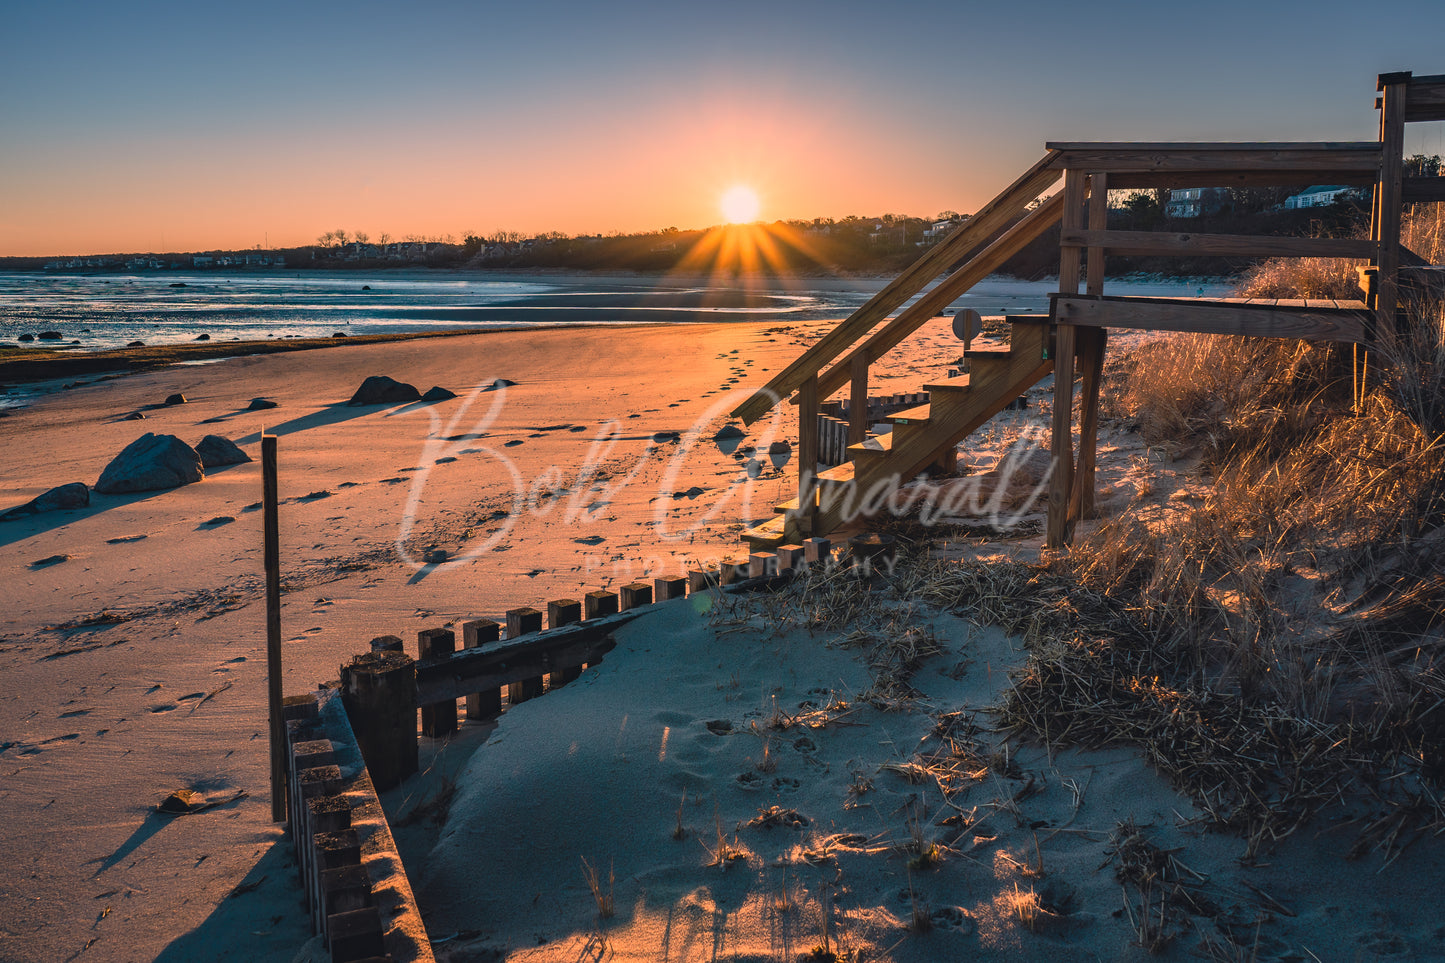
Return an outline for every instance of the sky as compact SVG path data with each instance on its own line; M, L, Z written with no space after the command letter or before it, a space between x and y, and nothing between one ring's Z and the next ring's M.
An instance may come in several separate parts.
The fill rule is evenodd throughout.
M1370 7L1344 2L1005 1L769 2L396 2L180 3L4 0L0 14L0 256L209 250L303 245L332 230L404 237L553 231L582 234L701 228L724 221L718 201L735 184L755 190L762 220L974 211L1042 155L1049 140L1374 140L1374 77L1392 70L1445 73L1445 3L1384 0ZM1445 125L1422 125L1408 149L1445 154Z

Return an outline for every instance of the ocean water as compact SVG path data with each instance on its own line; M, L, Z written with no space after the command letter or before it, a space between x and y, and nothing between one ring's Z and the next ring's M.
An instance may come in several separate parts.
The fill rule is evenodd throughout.
M888 283L888 278L838 279L733 278L721 283L698 278L593 275L432 272L307 272L241 273L161 271L133 274L0 273L0 361L6 346L19 346L21 335L57 331L63 338L42 344L81 351L122 347L136 340L151 345L190 343L206 335L210 341L396 333L467 328L512 328L577 323L676 323L746 321L803 321L844 318ZM972 308L985 315L1044 312L1057 282L988 278L955 303L952 309ZM1107 290L1116 294L1218 296L1228 293L1228 281L1164 281L1112 279ZM33 390L11 390L0 395L0 407L21 403Z
M75 275L0 273L0 344L16 344L21 334L57 331L65 344L81 351L118 347L137 340L152 344L185 343L207 333L211 341L387 333L464 328L520 327L566 323L674 323L740 320L812 320L845 317L885 285L888 279L741 279L718 285L677 278L435 273L287 272L247 274L157 272L141 274ZM955 304L988 314L1045 310L1053 282L988 278ZM1163 294L1224 293L1225 283L1122 281L1110 283L1110 293Z

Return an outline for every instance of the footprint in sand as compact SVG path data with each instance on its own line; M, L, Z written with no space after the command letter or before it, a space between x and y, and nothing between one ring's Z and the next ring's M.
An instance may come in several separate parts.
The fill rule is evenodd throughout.
M202 527L215 527L232 523L236 520L233 516L216 516L202 523Z
M136 534L138 535L121 536L109 539L107 539L107 544L121 544L134 542L146 539L149 536L145 534Z
M148 711L154 714L158 714L173 711L179 707L178 702L169 702L151 706Z
M83 716L88 714L94 710L88 709L79 709L62 713L57 717L62 719Z
M789 777L778 777L773 780L772 785L773 789L777 792L794 792L801 788L801 781L797 779Z
M57 554L32 562L30 566L33 569L39 569L49 567L71 560L72 556L68 554Z
M455 462L459 459L455 456L445 456L435 460L434 464L438 465Z
M752 791L761 790L764 780L760 774L752 771L747 771L737 776L736 781L740 788Z
M504 447L515 447L524 444L524 441L520 439L513 439L515 440L508 441L504 443Z

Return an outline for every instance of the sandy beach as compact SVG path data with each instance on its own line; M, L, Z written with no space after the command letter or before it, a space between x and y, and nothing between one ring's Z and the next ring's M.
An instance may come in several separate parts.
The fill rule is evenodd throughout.
M696 597L660 605L618 632L616 649L575 683L444 741L422 740L427 772L384 796L438 959L796 960L1101 959L1420 960L1442 958L1436 895L1445 880L1437 840L1346 862L1350 838L1325 821L1248 860L1238 836L1214 829L1134 751L1069 751L1003 739L989 715L1025 655L1018 640L918 600L907 586L881 581L873 591L823 581L776 596ZM279 435L286 692L311 690L379 634L415 640L417 631L653 576L739 552L738 532L792 494L795 465L770 443L796 437L790 409L753 427L741 449L711 440L733 406L827 327L820 322L581 328L350 345L151 370L50 395L0 421L0 510L73 480L92 484L115 453L145 432L226 436L257 458L261 430ZM94 496L90 507L0 523L0 562L10 586L0 618L0 844L13 866L0 881L0 960L316 959L281 828L269 822L259 463L217 469L198 484L142 495ZM1137 945L1143 900L1116 877L1128 858L1167 859L1198 908L1159 958ZM1100 506L1118 508L1150 483L1164 500L1184 470L1151 463L1131 437L1106 426L1100 445ZM875 372L878 391L909 391L941 375L960 347L939 319ZM349 407L344 402L375 373L459 396L436 404ZM985 431L964 462L985 471L1027 427L1044 423L1045 381L1025 414ZM907 701L880 687L876 641L908 639ZM941 550L959 557L1037 557L1036 539L964 540ZM192 817L163 818L154 806L181 787L224 803ZM600 870L616 914L602 918L582 861ZM442 819L406 820L450 785L456 791ZM859 613L847 627L834 619L845 602Z

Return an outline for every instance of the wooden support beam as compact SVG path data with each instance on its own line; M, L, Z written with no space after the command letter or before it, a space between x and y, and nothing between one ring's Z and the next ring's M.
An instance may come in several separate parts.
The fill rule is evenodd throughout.
M1407 84L1407 99L1404 112L1404 121L1408 123L1419 122L1445 121L1445 78L1438 76L1413 78Z
M1069 517L1073 520L1092 518L1095 512L1095 473L1100 404L1100 394L1107 339L1107 329L1099 327L1079 327L1080 366L1082 371L1078 466L1071 488Z
M495 689L567 667L596 662L614 646L609 634L644 613L646 608L602 617L481 648L465 650L445 660L418 663L415 668L416 703L424 705L458 698L472 692Z
M731 413L749 425L801 387L804 381L830 363L883 319L953 264L967 257L990 237L1024 212L1026 205L1057 180L1059 174L1051 169L1053 157L1051 153L1046 155L1000 194L981 208L943 241L931 248L902 274L785 368Z
M1059 323L1055 339L1055 363L1051 451L1051 466L1046 545L1052 549L1063 549L1070 539L1069 508L1073 469L1072 415L1075 361L1076 331L1072 323ZM1062 230L1076 230L1082 226L1085 185L1083 170L1071 169L1066 171L1062 213ZM1075 248L1063 248L1060 263L1060 296L1077 296L1080 270L1079 251Z
M858 444L865 440L869 426L868 403L868 386L869 360L865 351L852 355L851 369L848 445Z
M619 612L619 600L617 594L604 589L599 589L584 595L584 615L587 620L601 619Z
M1364 306L1333 308L1186 299L1070 296L1062 294L1054 297L1054 316L1061 326L1070 324L1345 342L1366 342L1372 318Z
M1378 177L1378 164L1374 169L1354 171L1292 169L1268 171L1231 170L1227 171L1209 170L1191 171L1187 170L1110 172L1110 188L1116 190L1204 187L1302 187L1323 183L1353 186L1373 186Z
M684 597L687 593L687 585L688 581L686 577L654 577L655 599L659 602Z
M798 518L800 529L810 530L815 500L816 477L819 452L818 419L818 377L812 374L802 384L799 391L797 411L798 423Z
M1107 233L1108 204L1107 199L1109 174L1098 171L1089 177L1088 233ZM1086 255L1086 290L1089 295L1101 295L1103 291L1106 249L1101 243L1090 241L1085 244L1088 249Z
M1111 173L1181 171L1307 171L1372 172L1378 168L1379 145L1371 142L1303 142L1203 143L1181 142L1159 143L1050 143L1046 146L1058 152L1053 162L1055 168L1106 171Z
M1445 176L1414 176L1402 178L1402 203L1439 202L1445 201Z
M1068 247L1104 248L1110 253L1127 256L1163 255L1273 257L1316 257L1374 259L1378 244L1366 239L1321 238L1243 235L1217 235L1189 233L1103 230L1092 228L1087 230L1069 230L1061 233L1061 246Z
M1387 343L1394 341L1398 292L1399 244L1402 209L1404 130L1409 81L1408 77L1383 83L1380 125L1381 165L1371 237L1379 243L1376 312L1376 337Z

